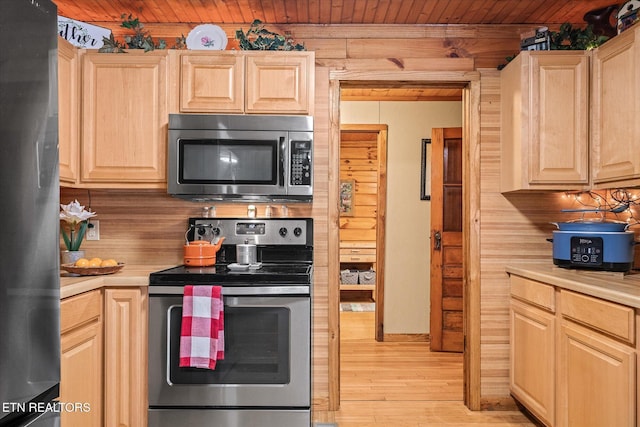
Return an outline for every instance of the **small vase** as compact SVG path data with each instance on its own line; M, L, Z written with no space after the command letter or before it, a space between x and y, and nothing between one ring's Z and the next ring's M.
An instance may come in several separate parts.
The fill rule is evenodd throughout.
M71 251L67 250L61 250L60 254L61 260L61 264L71 264L75 263L78 259L83 258L85 257L85 253L84 250Z

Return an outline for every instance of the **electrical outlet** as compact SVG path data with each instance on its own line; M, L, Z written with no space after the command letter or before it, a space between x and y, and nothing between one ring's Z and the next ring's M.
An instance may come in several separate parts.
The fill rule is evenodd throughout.
M100 235L99 220L91 220L87 229L86 236L86 240L96 240L94 241L100 240Z

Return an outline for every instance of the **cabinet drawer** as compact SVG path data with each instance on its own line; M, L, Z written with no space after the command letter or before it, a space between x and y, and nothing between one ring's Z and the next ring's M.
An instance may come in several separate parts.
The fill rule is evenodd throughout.
M61 300L60 311L61 333L65 332L81 325L100 318L101 314L101 291L95 290Z
M341 254L340 257L340 261L341 263L352 262L376 262L376 255L374 254L355 254L345 255Z
M556 312L554 287L518 276L511 275L511 295L516 298L520 299L549 310L552 312Z
M585 295L574 293L570 291L562 290L560 294L560 298L561 312L564 317L609 334L625 341L631 344L635 343L635 332L634 309L629 307L605 301Z
M376 254L376 249L374 248L341 248L340 251L340 255L342 256L353 255L371 255L375 256Z

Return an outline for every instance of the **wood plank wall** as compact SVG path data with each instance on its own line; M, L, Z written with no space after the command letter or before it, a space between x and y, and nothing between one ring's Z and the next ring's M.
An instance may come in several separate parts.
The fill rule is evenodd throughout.
M378 168L377 163L377 132L356 132L342 131L340 147L340 180L353 180L355 189L353 197L353 215L340 217L340 241L376 242Z
M546 241L554 227L548 223L557 220L562 204L561 194L553 193L500 194L500 85L499 72L494 70L481 70L481 82L480 129L481 133L480 166L481 195L480 230L481 252L480 257L481 277L481 403L484 409L497 409L511 406L508 387L509 365L509 281L504 269L507 264L515 262L535 262L541 260L551 262L551 244Z
M329 378L330 370L338 366L334 355L329 353L330 344L336 348L337 333L328 322L329 310L328 299L338 295L329 288L328 271L328 255L331 213L336 211L328 197L336 192L329 188L329 103L338 101L329 99L329 72L334 69L353 71L389 70L403 72L487 69L482 71L480 120L481 124L481 241L481 395L484 407L498 408L508 398L508 280L503 268L508 262L523 260L549 259L550 248L544 239L551 233L545 223L557 218L557 197L552 195L515 195L505 197L499 193L500 141L499 74L494 68L519 49L519 33L532 27L516 26L395 26L385 29L378 26L271 26L270 30L286 33L316 52L315 154L315 193L313 207L290 208L290 216L313 216L315 220L315 240L316 252L314 286L313 338L313 398L314 420L321 421L331 419L326 411L333 407L329 390L336 390L336 377ZM179 262L186 218L199 212L199 206L167 197L164 193L114 191L92 191L92 205L101 221L101 242L87 242L85 249L107 254L131 263ZM154 37L172 38L188 33L193 26L187 24L171 25L149 25L145 27ZM62 190L63 202L76 197L87 205L86 190ZM244 214L245 207L220 205L217 214L225 216ZM110 28L117 37L126 31L112 23L94 23ZM222 26L231 38L237 26Z

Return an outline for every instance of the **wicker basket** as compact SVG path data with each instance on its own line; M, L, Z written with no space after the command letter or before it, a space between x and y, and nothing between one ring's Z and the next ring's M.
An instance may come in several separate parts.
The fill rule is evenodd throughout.
M352 271L348 269L340 271L341 283L344 284L358 284L359 272L356 270Z
M359 271L359 284L375 284L376 282L376 273L373 269L369 270Z

